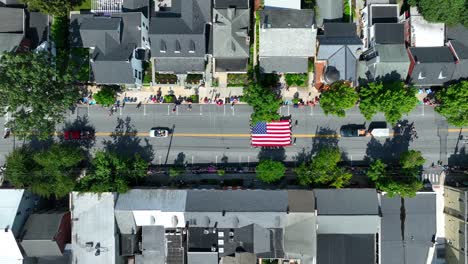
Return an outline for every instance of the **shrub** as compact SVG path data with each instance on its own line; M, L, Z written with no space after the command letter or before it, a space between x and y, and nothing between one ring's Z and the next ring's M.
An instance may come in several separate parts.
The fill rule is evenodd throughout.
M102 86L100 90L94 95L94 99L95 99L97 104L100 104L104 106L108 106L114 104L116 99L116 90L111 86Z
M288 86L297 86L302 87L307 86L308 80L308 75L306 74L286 74L285 76L286 82Z
M175 103L176 99L174 95L165 95L164 98L164 103Z
M190 98L193 103L199 103L199 95L191 95Z

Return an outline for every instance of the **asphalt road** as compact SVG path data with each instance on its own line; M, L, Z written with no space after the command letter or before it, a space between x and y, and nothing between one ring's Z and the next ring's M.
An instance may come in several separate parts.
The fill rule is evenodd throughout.
M417 133L417 138L411 137L405 130L405 126L395 129L393 137L387 138L343 138L338 136L340 127L347 124L362 124L366 122L359 112L358 108L351 109L345 118L324 115L320 107L310 107L296 108L286 106L281 108L281 115L291 115L293 124L298 121L297 126L293 126L293 135L296 139L296 144L281 150L263 150L256 148L251 148L249 122L251 108L246 105L227 106L205 105L194 105L191 111L183 104L174 113L170 105L144 105L139 108L128 104L109 117L109 110L100 106L80 107L67 113L66 122L57 128L58 133L65 127L87 127L96 131L96 140L91 148L96 149L106 147L129 153L141 152L143 156L152 158L154 164L169 164L180 162L191 164L204 163L245 163L256 162L261 155L293 162L302 159L323 144L337 144L345 154L345 158L352 162L359 162L367 156L395 160L402 151L409 149L421 150L427 161L426 166L441 159L445 165L456 149L460 151L462 142L458 142L460 129L447 126L446 122L430 106L419 106L411 113L403 118L410 124L412 123ZM167 127L173 129L173 137L161 139L148 138L147 134L151 127ZM7 139L1 139L0 148L0 164L4 162L4 156L21 143L11 137ZM115 132L123 133L126 131L135 136L111 136ZM384 121L383 115L377 114L372 121ZM0 129L4 130L2 117ZM468 136L468 128L463 132Z

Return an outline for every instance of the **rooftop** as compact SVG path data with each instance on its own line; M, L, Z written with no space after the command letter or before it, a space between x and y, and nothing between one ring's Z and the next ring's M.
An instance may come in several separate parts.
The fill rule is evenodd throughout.
M24 189L1 189L0 192L0 229L3 229L7 227L12 228L14 223L15 218L17 214L18 208L25 192Z
M411 45L417 47L439 47L444 46L445 42L445 23L431 23L427 21L421 16L418 14L413 14L413 10L418 10L415 8L411 8L411 15L410 19L411 29Z
M115 195L111 193L103 193L99 194L87 193L81 193L73 192L71 196L72 236L73 263L116 263L116 241L115 236L117 232L115 228L114 210L115 200Z
M374 29L375 35L374 33L375 43L378 44L403 44L405 43L404 34L404 24L392 23L380 23L374 25Z
M260 23L261 27L266 29L273 28L309 28L313 27L314 23L314 14L313 10L306 10L308 9L300 10L276 9L268 9L260 11Z
M415 61L419 63L438 63L451 62L449 63L455 62L455 60L454 56L448 47L444 46L445 47L410 47L409 49Z
M370 13L370 21L371 25L373 25L377 23L397 23L398 21L398 5L384 4L377 4L375 5L371 5L370 8L371 8Z

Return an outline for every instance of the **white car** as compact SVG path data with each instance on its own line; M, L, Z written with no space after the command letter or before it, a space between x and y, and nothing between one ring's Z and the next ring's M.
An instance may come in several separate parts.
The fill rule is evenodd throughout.
M152 128L149 132L149 136L153 138L167 138L169 135L169 131L168 129L160 128Z

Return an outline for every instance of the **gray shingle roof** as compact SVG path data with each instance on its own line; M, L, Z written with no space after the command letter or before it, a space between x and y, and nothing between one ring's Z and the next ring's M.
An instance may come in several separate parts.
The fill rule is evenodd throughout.
M371 8L371 23L372 25L376 23L397 23L398 21L398 6L396 5L372 5Z
M457 80L461 78L468 78L468 29L461 25L451 27L447 27L446 32L447 36L447 40L449 40L456 54L459 59L459 63L456 66L455 71L452 78L453 80Z
M411 47L409 49L412 56L416 62L413 70L411 74L411 81L416 85L426 86L441 85L451 80L455 70L455 60L454 56L448 47Z
M260 24L267 28L311 28L314 24L314 14L313 10L309 10L305 9L304 10L282 9L267 9L260 11Z
M374 39L375 37L375 43L378 44L403 44L405 43L404 34L404 24L392 23L379 23L374 25L375 34Z
M189 72L205 72L205 57L181 57L169 58L163 57L161 58L155 58L155 71L162 72L172 72L177 74L179 73L181 74Z
M354 234L350 235L338 234L319 234L317 237L317 263L324 264L351 264L355 263L364 264L371 264L376 263L375 252L376 252L375 235L373 234L358 235Z
M229 212L285 212L288 206L287 193L286 191L275 191L253 190L246 191L240 190L225 190L221 191L215 190L210 191L196 190L188 190L187 195L186 212L220 212L224 211Z
M0 7L0 32L3 33L21 33L23 32L24 24L24 10L20 8L14 8Z
M188 252L187 255L187 264L218 264L218 253L216 252Z
M124 61L106 61L96 60L93 62L91 62L93 76L93 80L98 83L105 84L111 84L122 83L127 84L134 83L134 74L133 69L130 62Z
M208 44L207 39L206 24L211 21L211 0L173 0L171 10L169 11L152 13L151 21L149 31L149 35L151 42L151 46L152 56L157 58L166 57L203 57L206 53Z
M317 57L318 60L323 60L327 61L327 66L337 72L340 80L346 80L355 83L357 76L357 63L359 51L362 47L362 42L356 34L356 27L354 24L346 23L336 23L336 26L332 23L328 23L324 25L325 31L325 35L318 36L319 46Z
M314 192L316 198L317 210L319 216L322 215L378 215L379 209L377 193L375 189L315 189Z
M363 61L360 61L358 66L359 70L359 78L367 79L371 81L376 79L386 81L392 81L405 80L407 77L409 69L410 61L404 44L388 44L382 45L378 44L362 54ZM370 56L367 58L367 53Z
M216 60L215 67L217 72L225 72L223 71L230 72L242 72L247 71L248 58L235 59L221 58L217 58Z
M24 26L24 13L23 9L19 8L14 8L0 7L0 54L4 52L9 52L11 51L20 44L24 36L23 28Z
M282 73L304 73L308 71L308 57L260 57L259 59L261 72L268 73L275 73L273 72Z
M404 259L408 263L426 263L430 247L433 246L432 240L435 236L436 230L436 193L418 193L415 198L404 198L405 220L402 224L400 213L402 209L401 198L397 196L390 198L384 195L381 199L382 209L382 240L382 264L396 264L404 263Z
M39 12L29 12L29 23L28 28L26 34L27 38L31 40L33 48L38 47L36 46L40 44L43 42L48 40L49 20L47 15Z
M214 9L213 12L214 19L213 26L213 56L216 58L249 58L249 44L248 40L249 36L250 14L250 9L244 9L230 8L228 9Z
M339 0L317 0L318 14L316 20L318 27L322 26L324 22L340 21L343 17L343 1Z
M227 8L235 6L237 8L245 9L249 8L249 1L247 0L214 0L214 8Z

